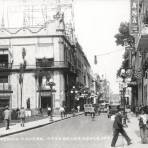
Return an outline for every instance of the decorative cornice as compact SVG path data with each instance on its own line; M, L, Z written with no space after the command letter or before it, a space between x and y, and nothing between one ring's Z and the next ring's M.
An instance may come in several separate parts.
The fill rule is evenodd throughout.
M0 28L0 31L4 32L4 31L10 34L16 34L23 30L24 31L30 31L28 32L35 34L33 33L38 33L42 30L45 29L45 30L47 29L43 26L44 27L38 27L34 28L36 27L32 28L27 27L17 28L9 28L11 29L7 28ZM15 32L11 31L14 30L15 30ZM35 30L37 31L34 31Z

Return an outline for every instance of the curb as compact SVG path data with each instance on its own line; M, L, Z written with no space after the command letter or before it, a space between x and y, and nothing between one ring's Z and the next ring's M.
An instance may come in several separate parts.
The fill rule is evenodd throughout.
M51 124L64 120L78 116L83 114L85 113L81 113L79 114L75 114L75 116L72 115L68 117L62 118L64 119L60 119L53 121L51 121L51 122L39 125L25 129L21 129L20 131L15 131L11 133L7 133L2 135L0 135L0 138L5 137L11 135L12 135L23 132L34 129L38 128L49 125L50 124Z

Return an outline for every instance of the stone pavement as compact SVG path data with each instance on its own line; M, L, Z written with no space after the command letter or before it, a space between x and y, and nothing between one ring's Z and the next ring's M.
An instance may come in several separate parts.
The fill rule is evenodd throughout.
M68 114L67 117L62 118L59 116L53 116L53 120L51 121L49 117L48 117L44 119L33 121L25 123L25 126L23 127L20 126L20 123L16 123L15 125L11 125L9 130L6 130L5 127L0 128L0 137L4 137L10 135L22 132L36 128L41 127L46 125L51 124L55 122L56 122L66 119L73 117L73 115L72 114ZM80 113L76 113L75 116L77 116L83 114L83 112L78 112Z
M119 138L116 145L117 148L147 148L148 146L148 144L141 144L141 140L140 135L138 123L138 118L136 118L134 114L130 113L129 116L130 122L127 123L128 125L127 129L126 127L125 129L127 133L132 140L132 144L128 146L126 143L126 142L122 136L119 136ZM6 130L5 127L0 128L0 137L4 137L10 135L22 132L36 128L44 126L56 122L69 118L70 118L74 116L72 114L68 114L67 117L66 117L62 119L60 118L62 117L58 116L53 117L53 121L49 121L51 120L48 118L43 119L29 122L25 123L25 127L21 127L19 122L14 125L11 125L9 130ZM112 136L108 142L107 142L108 144L104 147L109 148L110 148L110 144L112 139ZM76 113L76 116L83 114L83 112L79 112L81 113Z

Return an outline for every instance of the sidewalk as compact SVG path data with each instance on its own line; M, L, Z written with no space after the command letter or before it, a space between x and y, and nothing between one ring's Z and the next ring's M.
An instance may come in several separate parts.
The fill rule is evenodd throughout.
M60 121L66 119L73 117L73 115L71 114L67 114L67 117L62 118L59 116L54 116L52 121L50 121L49 117L48 117L44 119L33 121L25 123L25 127L21 127L20 124L21 123L16 123L15 125L11 125L9 130L6 130L5 127L0 128L0 137L4 137L10 135L22 132L33 129L44 126L49 124L53 124L52 123ZM83 112L78 112L80 113L76 113L75 116L77 116L83 114Z

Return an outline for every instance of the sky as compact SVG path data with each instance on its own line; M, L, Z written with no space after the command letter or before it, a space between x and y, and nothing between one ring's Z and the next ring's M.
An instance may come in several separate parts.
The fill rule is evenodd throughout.
M118 81L116 78L116 74L118 69L120 68L124 51L124 48L116 45L114 35L119 32L118 31L121 22L129 22L130 12L130 1L128 0L75 0L74 5L74 12L75 28L77 37L79 42L82 47L84 52L86 55L94 73L98 73L100 76L104 75L104 78L108 79L110 83L111 90L115 93L119 93L119 86ZM98 64L94 66L94 55L97 55L97 60ZM110 53L111 54L106 54L106 53Z

